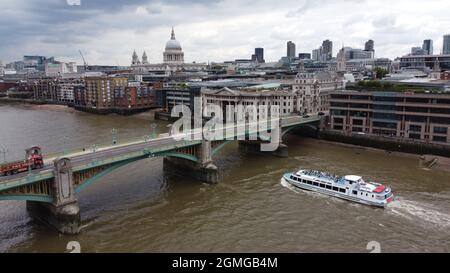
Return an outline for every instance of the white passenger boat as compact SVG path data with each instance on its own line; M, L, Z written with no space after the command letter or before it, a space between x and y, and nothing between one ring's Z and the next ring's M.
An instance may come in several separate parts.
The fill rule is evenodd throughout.
M384 207L389 203L394 200L394 196L391 190L391 188L375 182L365 182L361 176L349 175L342 177L319 171L309 170L300 170L294 173L288 173L283 176L283 179L294 186L306 190L313 191L337 197L343 199L363 204L380 207Z

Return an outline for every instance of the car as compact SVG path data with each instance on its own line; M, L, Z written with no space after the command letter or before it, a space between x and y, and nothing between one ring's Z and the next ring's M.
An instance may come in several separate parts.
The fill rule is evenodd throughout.
M309 118L311 116L307 115L303 115L303 118Z
M319 112L318 115L320 116L324 116L326 114L323 112Z

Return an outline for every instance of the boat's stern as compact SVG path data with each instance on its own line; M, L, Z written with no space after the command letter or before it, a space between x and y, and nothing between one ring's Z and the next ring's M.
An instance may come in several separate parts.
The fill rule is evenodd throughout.
M389 187L386 189L386 193L385 198L382 203L384 208L385 207L387 206L387 205L395 200L395 197L390 188Z

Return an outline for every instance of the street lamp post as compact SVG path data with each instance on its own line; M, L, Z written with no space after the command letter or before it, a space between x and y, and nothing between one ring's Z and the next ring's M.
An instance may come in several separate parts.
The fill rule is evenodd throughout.
M113 128L111 131L112 137L112 144L115 145L117 144L117 129Z
M67 144L68 136L64 136L63 139L63 146L64 144L63 150L63 154L64 156L68 153L67 148Z
M156 131L157 125L154 123L151 124L152 134L152 139L155 139L156 137Z
M93 155L92 158L92 162L95 162L96 161L95 156L97 149L97 145L95 144L93 145L92 146L92 151Z
M3 155L3 162L6 163L6 153L9 151L3 146L1 146L1 151Z

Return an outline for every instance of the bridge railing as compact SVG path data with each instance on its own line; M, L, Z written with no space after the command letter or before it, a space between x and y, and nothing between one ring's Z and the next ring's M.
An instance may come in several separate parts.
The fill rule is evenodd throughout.
M29 184L35 183L35 182L44 180L52 178L54 175L52 170L48 170L37 174L34 174L19 178L8 180L5 182L0 183L0 192L3 191L13 188Z
M88 154L94 153L105 149L112 148L116 148L136 144L142 143L149 142L155 139L150 135L140 137L130 138L120 141L119 140L114 144L112 141L107 143L94 143L81 147L69 149L65 149L61 152L51 153L46 153L43 150L44 160L50 160L63 157L70 157L75 155ZM165 134L159 134L156 139L165 136Z

